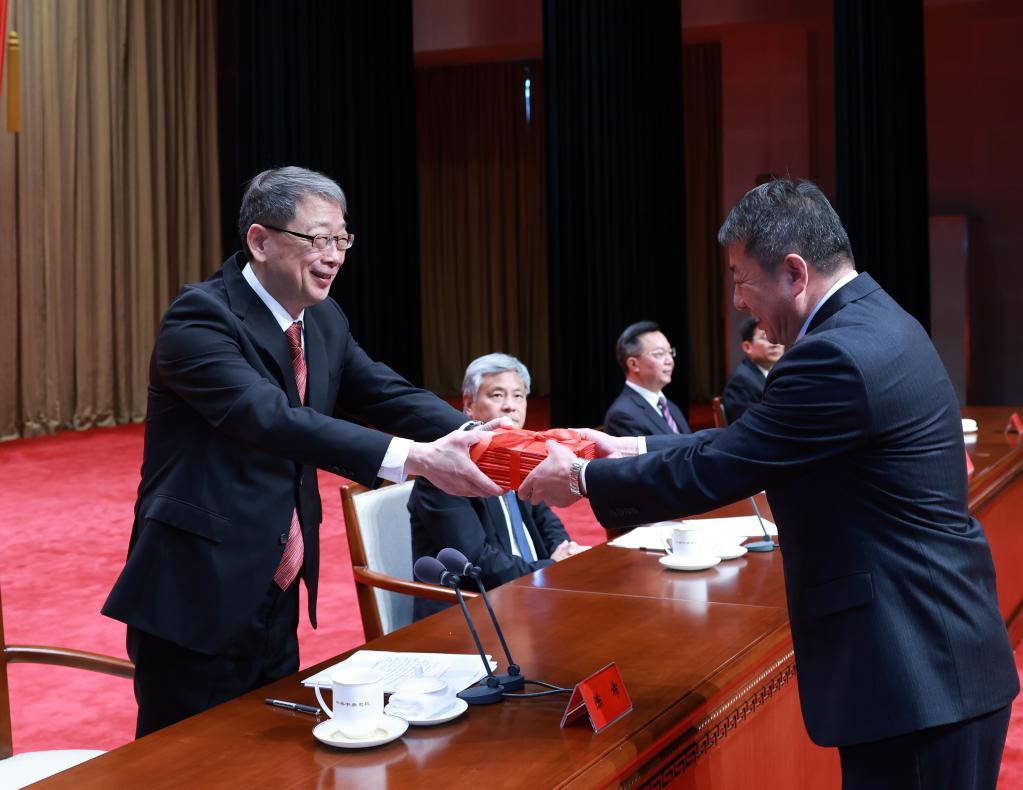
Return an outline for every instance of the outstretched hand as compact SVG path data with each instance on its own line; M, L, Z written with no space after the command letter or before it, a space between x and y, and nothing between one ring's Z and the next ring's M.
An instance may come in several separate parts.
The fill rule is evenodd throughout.
M638 451L638 437L615 437L595 429L587 428L575 429L584 439L595 442L597 451L597 458L618 458L635 455Z
M553 506L564 507L577 501L579 497L571 493L569 486L569 470L576 457L574 453L557 442L550 439L546 444L548 453L547 458L535 467L523 481L518 490L518 497L537 505L543 502Z
M475 497L491 497L501 495L502 489L485 475L469 456L469 448L480 441L479 429L471 431L456 430L432 442L426 443L416 442L412 444L405 465L406 474L426 477L433 484L447 493L458 496Z

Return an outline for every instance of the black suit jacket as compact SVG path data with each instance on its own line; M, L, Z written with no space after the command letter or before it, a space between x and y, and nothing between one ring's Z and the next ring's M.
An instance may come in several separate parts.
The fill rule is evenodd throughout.
M860 274L824 303L805 336L789 348L768 377L763 400L727 428L686 437L648 438L648 454L620 461L594 460L585 470L593 511L608 528L697 514L765 489L779 530L803 714L810 737L821 745L852 745L963 720L1002 708L1017 694L1019 681L996 597L993 562L983 530L968 512L964 445L956 396L925 330L865 274Z
M729 424L738 420L749 407L761 401L765 385L766 378L757 365L746 357L735 370L727 383L722 395L722 400Z
M529 534L539 559L531 563L513 554L503 509L498 497L484 498L470 498L448 495L422 477L415 482L408 505L411 521L413 559L436 555L442 548L456 548L482 569L482 581L487 590L551 564L550 554L569 537L558 517L544 503L536 506L516 498L524 527ZM417 598L414 604L414 618L419 619L447 607L445 603Z
M666 421L640 394L626 385L606 413L602 430L613 436L645 436L661 434L671 434ZM682 434L690 434L690 429L686 420L681 411L671 400L667 400L668 409Z
M331 298L304 311L305 347L308 369L307 406L300 406L286 338L271 312L243 278L244 258L239 252L205 283L186 285L163 317L151 362L143 466L126 564L103 607L103 613L141 630L199 652L216 653L234 638L254 614L282 557L293 510L298 507L305 546L304 576L308 590L310 620L315 624L321 506L316 479L316 466L373 486L391 436L338 417L345 414L411 439L431 440L463 424L464 416L430 393L413 387L387 366L371 360L351 336L346 316Z

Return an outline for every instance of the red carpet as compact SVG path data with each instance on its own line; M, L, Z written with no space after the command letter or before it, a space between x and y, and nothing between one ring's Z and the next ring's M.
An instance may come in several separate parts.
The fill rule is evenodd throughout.
M0 443L0 479L5 480L0 526L4 550L0 570L5 635L7 643L65 646L125 657L123 625L100 615L102 603L122 567L132 523L132 513L142 456L143 426L133 425ZM20 664L9 667L15 752L60 747L110 749L132 740L136 710L130 681L64 668ZM301 663L304 668L364 642L354 590L338 490L343 479L321 471L320 486L325 518L321 530L320 627L314 631L305 618L304 586L302 592L300 631ZM581 502L560 513L572 537L583 545L604 541L604 531L596 524L588 504Z
M124 426L0 444L0 479L5 480L0 526L4 549L0 578L7 643L59 645L124 656L124 626L98 613L124 561L142 453L142 426ZM16 665L9 668L15 752L58 747L112 749L133 739L135 706L129 681L63 668ZM322 528L320 628L314 632L304 620L299 628L303 668L362 643L363 636L355 598L338 492L341 478L321 472L320 486L324 504L324 523ZM1015 700L999 784L1000 790L1023 790L1023 701ZM559 513L573 538L587 545L605 540L585 500ZM1023 671L1023 648L1017 650L1017 667Z

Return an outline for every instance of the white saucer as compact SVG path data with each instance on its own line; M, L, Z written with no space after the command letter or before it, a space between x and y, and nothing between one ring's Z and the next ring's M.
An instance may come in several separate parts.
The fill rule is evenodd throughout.
M725 560L736 559L746 554L748 550L745 546L739 545L734 546L720 546L716 548L715 553L720 559Z
M319 741L329 746L344 748L367 748L388 743L398 738L405 733L410 723L396 716L384 715L375 732L369 736L362 738L350 738L342 734L339 729L339 725L330 719L321 722L313 728L312 733Z
M683 556L671 554L659 558L659 563L672 570L693 571L697 571L706 569L715 566L721 562L721 558L717 556L705 555L693 555Z
M442 724L453 720L463 714L468 708L468 703L463 699L456 697L451 705L433 716L425 719L409 719L408 724L416 726L432 726Z

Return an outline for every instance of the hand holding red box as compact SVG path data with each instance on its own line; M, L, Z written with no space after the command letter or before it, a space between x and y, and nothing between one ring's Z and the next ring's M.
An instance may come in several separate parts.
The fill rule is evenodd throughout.
M481 432L481 440L470 448L470 457L489 478L506 490L518 489L522 481L530 471L547 457L546 442L553 440L569 449L581 458L590 459L595 457L596 447L594 442L583 438L578 432L568 429L555 429L539 432L504 427L500 427L492 431Z

